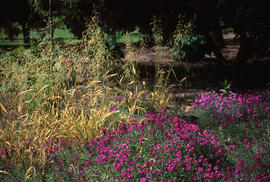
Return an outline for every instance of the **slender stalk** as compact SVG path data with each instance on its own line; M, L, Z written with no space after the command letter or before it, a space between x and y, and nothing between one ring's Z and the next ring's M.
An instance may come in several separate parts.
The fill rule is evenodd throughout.
M50 34L51 48L51 52L53 49L53 22L52 11L52 7L51 0L49 0L49 30L50 28L49 32L50 30Z

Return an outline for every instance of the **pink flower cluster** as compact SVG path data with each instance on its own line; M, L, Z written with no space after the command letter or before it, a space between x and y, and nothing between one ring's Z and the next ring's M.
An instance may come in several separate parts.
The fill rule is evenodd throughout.
M201 97L193 102L192 107L194 110L199 108L203 110L207 114L211 117L216 119L221 127L227 126L233 123L239 124L244 122L248 124L252 121L255 121L255 123L251 122L257 127L260 127L260 121L266 118L264 117L270 114L270 89L263 92L253 92L251 91L243 94L239 94L231 92L226 97L223 93L211 92L202 93ZM268 124L270 123L268 120Z
M234 167L234 171L232 174L237 180L248 181L268 181L270 178L270 161L268 156L270 152L269 137L270 125L270 90L266 90L261 92L250 92L243 94L239 94L230 92L227 96L222 93L212 92L203 93L200 98L195 100L192 105L193 112L198 114L200 118L205 118L203 119L199 119L199 125L216 126L214 135L221 136L223 145L226 149L226 156L231 159L231 167Z
M230 170L223 171L220 165L226 165L226 160L223 159L225 150L221 146L217 137L211 135L208 130L201 132L198 126L174 116L173 120L169 118L166 112L162 113L145 115L148 118L140 122L136 125L131 126L124 124L121 125L119 130L108 131L106 136L98 137L92 141L85 144L91 154L96 154L91 156L88 160L93 160L99 165L103 165L113 170L116 180L123 181L128 181L138 179L141 181L168 181L177 179L190 180L201 180L203 179L212 180L230 179L234 173Z

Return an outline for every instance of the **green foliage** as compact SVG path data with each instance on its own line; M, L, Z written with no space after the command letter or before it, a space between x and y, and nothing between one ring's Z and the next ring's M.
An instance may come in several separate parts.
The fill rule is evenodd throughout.
M105 43L108 49L107 54L110 55L110 56L115 58L118 59L124 58L124 54L122 50L121 49L120 45L117 41L115 37L114 39L113 36L107 36L107 38L105 38L106 42L107 43Z
M179 40L179 44L181 44L182 49L179 49L179 47L173 49L172 54L174 56L180 57L182 59L186 59L191 61L195 61L198 60L204 56L204 52L203 47L205 44L205 42L203 36L199 35L197 36L193 36L187 35Z
M184 17L180 15L176 29L173 35L173 39L171 43L171 46L173 50L172 55L177 57L181 59L182 60L195 61L203 57L205 49L203 49L204 44L205 46L205 41L203 36L201 35L197 35L193 33L194 25L194 19L190 20L187 22L185 21L185 17Z
M226 96L229 92L230 90L231 92L231 88L232 82L231 82L226 79L224 81L224 88L220 89L220 92L224 93Z

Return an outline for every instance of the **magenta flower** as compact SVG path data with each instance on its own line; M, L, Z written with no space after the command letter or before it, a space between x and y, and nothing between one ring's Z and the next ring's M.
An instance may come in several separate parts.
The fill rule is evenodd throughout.
M115 172L116 170L117 172L120 167L120 165L121 164L117 163L115 169L114 167Z
M142 177L144 178L141 178L140 182L146 182L146 178Z

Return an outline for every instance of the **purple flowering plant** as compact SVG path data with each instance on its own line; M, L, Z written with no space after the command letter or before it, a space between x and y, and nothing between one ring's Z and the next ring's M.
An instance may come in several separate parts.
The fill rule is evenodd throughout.
M134 181L138 179L141 181L153 181L157 180L170 181L176 181L179 179L187 180L191 179L195 180L208 179L221 179L227 176L220 166L226 164L226 160L223 160L224 151L223 147L219 144L218 138L214 136L208 131L201 132L198 126L177 117L170 118L165 110L163 112L155 114L151 113L147 114L146 119L131 126L123 123L118 130L104 131L104 135L84 144L81 148L73 151L74 156L71 160L63 158L63 155L71 156L71 150L60 152L53 157L57 158L54 162L54 170L58 171L57 179L74 180L78 178L86 181L95 179L98 181ZM79 154L74 152L80 150Z
M270 153L269 139L270 129L269 125L270 123L270 89L263 91L250 91L243 94L239 94L231 92L226 96L222 93L212 92L203 93L200 98L195 100L192 105L193 113L199 118L197 122L200 128L209 128L213 129L214 135L219 137L223 145L226 149L226 155L233 165L235 169L235 174L238 173L234 179L246 181L248 180L253 181L265 181L269 179L270 167L270 158L266 155Z
M63 140L56 147L47 149L48 156L45 172L38 172L32 180L42 179L46 181L54 180L62 181L181 181L270 181L270 161L269 157L270 149L269 143L270 129L269 125L270 119L270 90L260 92L252 92L244 94L238 94L230 92L227 96L221 93L211 92L204 93L200 98L195 100L192 105L192 114L199 119L190 121L181 119L181 116L176 116L165 109L158 113L147 113L141 121L132 118L131 124L121 123L117 129L111 130L103 129L103 135L74 147L69 146L70 141ZM1 163L1 169L11 169L8 165ZM7 155L3 150L0 155Z

